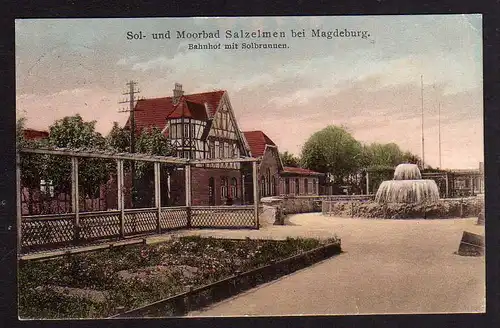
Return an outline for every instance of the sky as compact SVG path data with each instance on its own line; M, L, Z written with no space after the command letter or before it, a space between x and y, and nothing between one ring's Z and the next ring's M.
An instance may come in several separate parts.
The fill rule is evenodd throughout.
M16 110L18 117L26 117L28 128L47 129L57 119L78 113L86 120L97 120L96 129L104 135L108 133L114 121L124 124L129 114L121 112L127 82L132 79L138 83L141 98L171 97L174 83L181 83L186 94L226 89L239 126L243 131L262 130L277 144L280 150L300 155L303 144L314 133L331 124L342 125L358 140L364 143L396 143L403 149L421 156L422 99L423 98L425 163L439 167L439 129L441 136L441 161L443 169L477 168L484 157L483 128L482 25L481 15L413 15L409 16L346 16L221 18L48 19L16 20ZM240 43L287 43L287 49L189 50L189 44L227 44L236 41ZM287 37L276 39L226 39L225 31L259 31L284 31ZM312 36L312 30L326 30L368 31L368 38L339 37L327 38ZM176 38L176 31L203 32L220 31L221 39L201 40ZM153 40L151 33L162 33L171 32L171 39ZM128 31L145 35L145 40L127 40ZM305 37L291 37L291 29L305 32Z

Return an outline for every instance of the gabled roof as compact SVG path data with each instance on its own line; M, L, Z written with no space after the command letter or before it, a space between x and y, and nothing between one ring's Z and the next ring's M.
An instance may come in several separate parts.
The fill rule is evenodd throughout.
M259 157L263 156L267 145L272 146L276 146L275 144L266 134L261 131L245 131L243 133L248 144L250 148L251 153L253 157Z
M171 97L147 99L138 100L135 107L135 122L137 130L140 131L145 128L154 126L162 129L165 127L167 118L179 118L182 116L199 120L207 120L215 115L225 91L217 91L194 94L186 95L181 96L178 103L174 105ZM130 119L129 117L125 126L130 126ZM207 111L210 116L207 115Z
M289 175L316 176L323 175L323 173L318 172L303 168L291 167L284 167L284 169L282 172L282 174Z

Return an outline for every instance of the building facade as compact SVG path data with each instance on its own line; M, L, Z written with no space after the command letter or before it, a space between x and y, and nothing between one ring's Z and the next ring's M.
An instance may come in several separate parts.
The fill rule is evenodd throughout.
M320 179L324 174L310 170L302 168L292 167L284 167L283 171L280 174L280 195L289 196L315 196L319 195L320 185Z
M227 91L218 91L185 95L180 84L175 84L172 97L139 100L136 105L135 121L137 133L152 126L162 129L163 134L168 137L174 152L174 156L191 159L234 159L251 156L249 147L236 121ZM198 165L191 167L191 193L192 205L209 205L242 204L246 203L244 183L245 177L251 174L251 166L235 163L219 163ZM185 174L183 168L177 168L172 172L167 172L170 205L185 205ZM130 126L130 119L126 124Z
M252 157L259 158L260 162L258 168L258 175L257 180L259 185L258 188L260 197L279 196L279 186L280 172L284 169L280 159L278 149L275 143L262 131L245 131L244 134L246 140L249 146ZM245 180L245 189L248 196L248 201L253 202L252 176L247 176Z
M278 196L310 196L319 195L321 178L323 174L308 169L292 167L284 167L279 156L278 146L262 131L243 132L250 147L252 156L262 159L259 166L259 177L258 175L260 197Z

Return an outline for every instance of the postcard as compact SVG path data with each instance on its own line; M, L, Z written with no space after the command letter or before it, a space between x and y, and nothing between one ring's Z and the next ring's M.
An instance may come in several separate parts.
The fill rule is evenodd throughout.
M19 317L24 320L35 319L183 317L475 313L485 313L483 92L482 15L454 15L146 18L108 19L19 19L15 21L17 148L16 156Z

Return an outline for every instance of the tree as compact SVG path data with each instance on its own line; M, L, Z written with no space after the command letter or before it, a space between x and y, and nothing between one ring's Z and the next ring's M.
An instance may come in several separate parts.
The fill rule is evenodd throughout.
M421 165L421 161L420 157L414 154L409 151L406 151L403 155L404 162L408 163Z
M397 144L393 143L383 144L377 143L373 143L366 147L366 153L368 157L369 161L369 166L386 166L393 167L404 162L403 152L402 151Z
M301 157L301 163L303 167L320 172L326 173L332 176L335 182L340 183L345 182L349 176L358 172L363 162L363 155L361 143L354 139L351 135L345 128L336 126L329 126L324 129L313 134L306 142L303 147Z
M280 158L282 162L283 166L290 167L299 167L300 165L300 159L287 151L283 152L285 153L280 153Z
M40 188L41 181L44 177L46 156L38 154L24 153L20 155L20 164L21 184L22 188L27 188L27 198L26 202L28 205L28 210L29 214L33 214L33 192ZM26 148L37 148L46 146L46 140L27 140L24 135L25 125L25 118L19 118L16 123L16 145L17 149Z
M164 136L160 129L155 127L148 129L144 129L139 136L136 141L136 151L139 153L160 156L170 156L172 153L172 151L168 138ZM153 170L152 165L148 165L148 163L138 161L136 167L139 178L148 174L152 174Z
M80 115L65 117L57 121L50 127L48 145L57 148L80 149L91 151L94 150L105 150L106 146L106 141L104 137L95 130L96 121L85 122ZM113 163L109 160L90 158L79 158L79 184L81 188L81 195L95 198L100 187L103 183L107 182ZM71 182L71 163L69 157L53 156L48 156L46 163L46 171L49 179L60 192L70 192Z
M129 152L130 148L131 136L129 128L120 128L117 122L113 122L113 126L106 138L106 145L109 150L121 152Z

